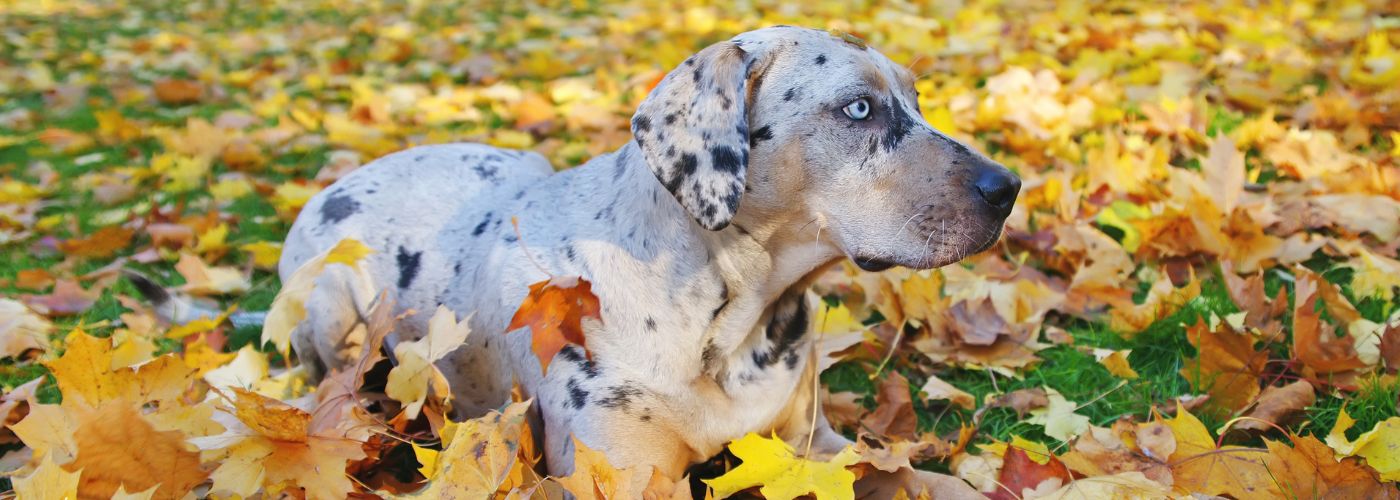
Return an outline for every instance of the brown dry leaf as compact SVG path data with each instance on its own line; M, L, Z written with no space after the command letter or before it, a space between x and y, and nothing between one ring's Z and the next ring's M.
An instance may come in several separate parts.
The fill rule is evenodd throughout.
M27 295L24 301L38 312L50 316L66 316L80 314L95 304L100 295L101 289L95 286L91 289L84 289L77 281L66 279L61 279L56 282L52 291L46 295Z
M1204 320L1200 319L1196 324L1187 328L1186 334L1189 341L1197 350L1197 358L1186 360L1179 373L1190 383L1194 392L1210 394L1204 406L1205 410L1219 416L1229 415L1253 402L1260 392L1259 381L1268 360L1268 351L1255 350L1253 336L1232 331L1222 324L1216 331L1210 331Z
M1142 304L1133 304L1131 300L1110 302L1113 307L1110 311L1109 317L1110 327L1118 332L1131 335L1141 331L1154 322L1177 311L1188 302L1200 294L1200 282L1194 278L1184 287L1176 288L1163 272L1163 277L1153 284Z
M918 499L959 500L981 500L985 497L963 481L955 477L911 468L902 468L893 473L876 470L864 474L854 483L854 497L862 499L910 498Z
M156 99L163 104L172 105L191 104L199 101L203 96L203 88L198 82L185 79L171 79L167 78L156 81L153 86Z
M1297 414L1315 402L1314 389L1311 384L1303 380L1299 380L1281 387L1270 386L1265 388L1259 397L1257 405L1246 415L1257 420L1243 420L1235 424L1234 428L1259 431L1266 431L1274 428L1264 422L1282 425Z
M267 164L268 159L257 144L248 138L239 137L231 140L226 144L220 154L221 161L231 169L247 171L257 171Z
M1382 334L1379 349L1381 357L1384 360L1387 370L1393 373L1400 369L1400 322L1388 326Z
M1335 336L1333 327L1323 322L1315 304L1316 299L1322 298L1328 306L1328 312L1338 319L1359 317L1349 303L1342 305L1339 301L1344 301L1330 283L1326 283L1318 276L1306 270L1300 269L1295 272L1296 279L1293 325L1293 355L1304 365L1320 374L1328 374L1347 371L1365 367L1366 363L1360 359L1350 338L1339 338ZM1344 324L1351 322L1343 320Z
M1378 474L1357 458L1349 457L1338 460L1333 450L1310 435L1289 435L1295 445L1291 448L1282 443L1266 439L1265 443L1270 452L1264 462L1279 483L1279 488L1286 497L1300 498L1400 499L1400 492L1393 483L1387 484L1380 482Z
M905 440L916 440L917 417L913 407L908 380L897 372L889 371L880 383L876 397L877 405L876 409L862 420L862 427L879 436L889 438L901 438Z
M1006 452L1003 456L1003 464L998 480L999 485L997 490L986 496L993 500L1017 500L1027 497L1030 492L1043 491L1048 486L1050 491L1057 490L1072 479L1068 468L1054 456L1039 457L1046 460L1043 464L1031 458L1027 451L1013 445L1006 448ZM1030 453L1040 453L1035 450Z
M1047 407L1049 402L1045 389L1037 387L1017 390L1009 393L1000 395L986 404L983 408L1010 408L1017 412L1018 418L1024 418L1025 414L1032 409Z
M1287 289L1280 287L1274 298L1267 297L1262 274L1256 274L1244 279L1234 273L1233 265L1228 261L1221 263L1222 276L1227 291L1233 302L1245 313L1245 325L1259 329L1267 338L1282 333L1282 324L1275 319L1288 310Z
M1173 483L1171 471L1167 464L1166 457L1156 458L1123 442L1116 433L1109 429L1098 427L1091 427L1089 431L1082 434L1072 443L1071 450L1058 458L1073 472L1091 477L1131 472L1139 472L1151 479L1169 487ZM1168 429L1157 434L1171 440L1171 447L1175 448L1175 442Z
M583 348L586 356L591 356L587 348L582 322L585 318L601 322L599 300L591 291L591 283L579 277L557 277L549 280L538 282L529 287L530 291L513 317L507 329L512 331L528 325L532 333L532 350L539 359L542 370L546 370L556 354L566 345L575 344Z
M174 431L159 431L143 417L137 406L127 401L113 401L80 416L74 434L77 450L77 457L63 467L70 471L82 471L79 492L82 497L110 498L121 486L127 491L141 491L156 487L152 499L181 499L209 476L201 467L199 454L186 448L184 434Z
M1170 458L1170 466L1173 474L1175 491L1181 494L1201 493L1211 495L1227 494L1239 500L1264 499L1278 498L1279 492L1264 460L1268 450L1232 446L1217 447L1208 430L1198 419L1183 409L1179 409L1174 419L1160 420L1170 427L1177 441L1177 448Z
M121 226L107 226L99 229L86 237L64 240L57 245L60 250L69 255L88 258L106 258L129 246L135 231Z

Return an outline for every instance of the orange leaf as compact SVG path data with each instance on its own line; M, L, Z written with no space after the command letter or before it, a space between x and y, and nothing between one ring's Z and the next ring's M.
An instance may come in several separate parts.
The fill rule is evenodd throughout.
M162 79L154 83L154 90L157 100L164 104L187 104L199 101L203 94L203 89L197 82L183 79Z
M1293 435L1292 439L1295 445L1292 449L1279 442L1264 440L1270 453L1263 459L1285 495L1292 498L1394 498L1398 496L1394 485L1386 485L1380 482L1377 473L1364 465L1356 458L1344 458L1339 461L1335 458L1333 450L1312 436L1301 436Z
M1250 335L1234 332L1223 325L1219 330L1211 332L1203 319L1186 329L1188 341L1199 351L1196 358L1186 360L1179 373L1191 383L1193 391L1209 393L1210 397L1205 404L1216 416L1225 416L1250 404L1260 392L1259 381L1268 358L1267 353L1254 350L1254 339Z
M1342 305L1333 293L1332 285L1324 283L1320 277L1310 272L1301 269L1294 274L1298 276L1296 282L1293 325L1293 355L1306 366L1323 374L1341 372L1365 367L1366 363L1359 358L1350 338L1339 338L1334 335L1332 326L1323 323L1315 304L1316 298L1323 298L1333 317L1343 317L1354 313L1354 309L1348 310L1350 304Z
M546 370L553 357L567 344L576 344L584 348L585 355L590 356L581 323L584 318L591 318L601 322L599 300L591 291L591 283L578 276L541 281L530 286L530 291L513 317L507 331L511 331L524 326L529 326L532 333L532 349L539 358L542 370Z
M55 279L54 275L45 269L36 268L22 270L17 273L14 285L15 287L33 290L42 290L53 284Z
M1069 482L1071 478L1070 472L1063 463L1053 456L1048 457L1048 461L1044 464L1037 463L1021 448L1009 445L1003 458L1003 464L998 480L999 488L986 496L994 500L1007 500L1023 498L1026 490L1037 490L1041 483L1048 480L1057 479L1061 482L1053 486L1052 491Z
M86 237L66 240L57 244L60 250L70 255L82 257L97 258L109 257L117 251L126 248L130 243L135 231L119 226L108 226L100 229Z

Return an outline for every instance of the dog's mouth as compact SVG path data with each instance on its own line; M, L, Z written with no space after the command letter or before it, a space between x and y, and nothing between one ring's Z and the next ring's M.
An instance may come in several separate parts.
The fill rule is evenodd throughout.
M938 268L955 263L965 258L988 250L998 242L1003 231L999 224L995 231L982 240L974 247L946 251L926 252L921 255L912 257L896 257L850 256L851 260L861 269L868 272L881 272L897 266L920 270Z

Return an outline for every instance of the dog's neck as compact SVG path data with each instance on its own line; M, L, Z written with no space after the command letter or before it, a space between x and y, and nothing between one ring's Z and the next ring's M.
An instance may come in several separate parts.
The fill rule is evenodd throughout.
M718 231L706 230L692 219L652 173L634 141L615 152L614 189L618 190L620 199L628 200L637 206L617 208L641 216L633 224L659 238L678 235L689 242L682 247L703 246L705 253L691 253L719 275L728 289L728 303L711 324L708 333L721 353L735 352L757 325L763 321L772 304L786 291L808 285L815 276L845 256L834 241L823 217L808 213L801 201L741 199L739 211L728 226ZM749 178L763 172L764 165L750 165Z

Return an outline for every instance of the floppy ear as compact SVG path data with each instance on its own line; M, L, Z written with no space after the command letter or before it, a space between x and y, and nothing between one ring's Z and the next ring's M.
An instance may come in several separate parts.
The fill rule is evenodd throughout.
M748 125L746 107L747 53L735 42L727 41L714 44L688 59L665 77L641 104L631 122L631 129L650 169L687 212L702 226L710 230L719 230L727 226L737 210L744 187L749 154Z

